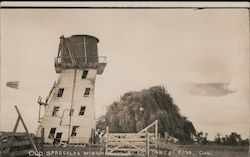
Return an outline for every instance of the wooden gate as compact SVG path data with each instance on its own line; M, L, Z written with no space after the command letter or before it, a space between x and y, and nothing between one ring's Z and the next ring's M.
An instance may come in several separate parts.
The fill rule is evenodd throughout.
M181 149L176 146L176 145L169 143L164 142L159 139L161 138L158 138L158 122L157 120L139 132L137 133L109 133L109 130L107 126L106 133L104 136L105 142L105 155L110 156L144 156L149 157L154 156L158 157L159 156L182 157L183 157L187 156L184 154L180 154ZM152 133L149 132L149 129L154 127L154 132ZM165 153L160 153L160 151Z
M105 153L106 155L115 156L127 156L136 155L140 156L142 155L149 154L149 149L150 145L152 145L149 139L152 139L157 140L158 128L158 122L157 120L139 132L137 133L109 133L109 130L107 126L107 128L105 136ZM153 127L155 127L154 132L155 133L149 133L148 129Z

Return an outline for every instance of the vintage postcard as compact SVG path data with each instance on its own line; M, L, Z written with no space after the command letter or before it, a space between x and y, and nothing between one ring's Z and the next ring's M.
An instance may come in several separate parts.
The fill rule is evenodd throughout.
M112 156L181 157L247 157L249 150L249 19L249 2L194 3L158 2L50 2L1 2L1 80L0 127L0 157L20 157L37 156L42 157Z

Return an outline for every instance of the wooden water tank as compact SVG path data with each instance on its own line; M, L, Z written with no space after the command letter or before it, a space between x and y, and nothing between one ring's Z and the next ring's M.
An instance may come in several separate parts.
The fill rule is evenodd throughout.
M63 49L62 54L63 59L62 62L65 63L72 63L72 60L71 62L69 51L71 51L72 57L74 57L77 65L81 66L82 65L85 63L98 63L98 51L97 44L99 41L96 37L88 35L72 35L71 37L65 38L65 39L62 45L63 46L62 49Z

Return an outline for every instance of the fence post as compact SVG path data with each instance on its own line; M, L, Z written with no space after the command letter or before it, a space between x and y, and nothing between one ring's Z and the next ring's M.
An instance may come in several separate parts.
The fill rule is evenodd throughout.
M149 154L150 156L149 151L149 137L148 130L146 130L145 134L146 132L146 155L144 156L149 157L150 157Z
M155 141L155 146L157 150L157 157L159 157L159 153L158 140L158 120L155 120L155 139L156 143Z
M155 138L158 139L158 120L154 121L156 122L155 127Z
M108 150L107 152L108 146L108 137L109 131L109 127L107 125L106 130L106 134L105 147L105 155L107 155L107 154Z

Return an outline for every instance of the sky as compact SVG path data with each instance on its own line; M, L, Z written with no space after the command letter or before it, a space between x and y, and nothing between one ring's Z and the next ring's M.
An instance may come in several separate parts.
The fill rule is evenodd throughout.
M99 38L98 49L100 56L107 56L107 65L103 74L97 76L95 91L96 113L97 117L104 114L107 106L128 91L138 91L158 85L164 86L173 98L174 102L180 109L181 114L187 117L194 125L197 131L207 132L212 140L217 132L223 135L237 132L245 138L249 136L249 18L247 9L117 9L1 9L1 108L0 115L1 121L0 130L11 131L14 127L17 116L14 105L18 106L30 131L35 132L38 125L38 105L37 100L38 96L46 97L57 78L54 67L54 58L57 54L60 35L67 37L76 34L88 34ZM194 94L187 90L186 85L209 84L212 83L229 83L229 87L234 91L222 95L200 94ZM19 81L19 90L5 86L7 81ZM202 86L206 92L211 92L206 86Z

